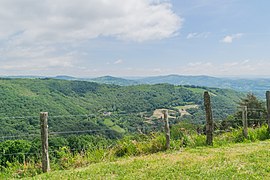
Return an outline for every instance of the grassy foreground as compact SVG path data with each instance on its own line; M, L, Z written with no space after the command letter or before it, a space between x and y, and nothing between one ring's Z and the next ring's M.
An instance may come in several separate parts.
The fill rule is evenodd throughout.
M270 179L270 140L252 143L235 144L222 147L212 148L204 147L188 149L184 149L181 151L173 152L159 153L137 157L123 158L115 162L104 162L90 165L89 167L62 171L55 171L48 174L43 174L29 179Z

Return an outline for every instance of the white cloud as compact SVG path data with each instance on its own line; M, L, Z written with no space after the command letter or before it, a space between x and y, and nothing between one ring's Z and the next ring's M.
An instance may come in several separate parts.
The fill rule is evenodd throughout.
M210 32L205 32L201 33L189 33L186 37L187 39L200 38L204 38L204 39L208 37L210 34Z
M53 69L57 74L56 66L60 70L61 68L66 70L76 64L83 55L81 52L70 54L70 52L76 51L77 46L79 50L81 44L87 40L102 37L112 37L119 40L141 42L151 40L158 40L174 36L181 28L183 19L173 12L171 3L166 0L75 0L45 0L41 1L33 0L0 0L0 55L0 70L9 73L7 70L25 70L24 74L28 72L25 71L37 69L46 73L49 69ZM113 64L120 64L123 60L118 60Z
M233 40L232 36L227 36L223 38L222 42L227 43L232 43Z
M39 71L48 71L48 69L56 69L60 70L62 68L72 68L74 65L74 57L76 53L71 51L71 52L59 54L60 53L56 54L57 48L40 45L38 46L30 46L28 45L24 46L18 45L20 46L15 46L12 44L7 44L5 48L0 48L0 55L1 53L0 62L0 72L3 73L3 71L12 72L22 73L22 74L35 72L36 73Z
M243 35L242 33L236 33L238 34L229 35L225 36L221 41L221 42L226 43L232 43L233 41L233 40L241 38Z
M236 75L234 76L243 75L268 75L269 73L268 67L270 66L270 61L268 60L240 60L238 61L234 61L222 63L204 62L195 62L187 64L187 66L181 67L176 73L184 74L201 75L211 75L215 76L217 75L221 76L226 75Z
M160 68L154 68L152 71L155 73L161 73L162 71L162 69Z
M114 64L119 64L123 63L123 60L121 59L119 59L115 61Z
M78 0L74 1L70 0L46 0L42 1L30 0L25 1L17 0L2 0L0 3L0 10L1 14L0 21L0 37L4 38L18 33L21 41L30 42L34 40L48 42L81 40L103 36L110 36L125 40L142 41L160 39L166 38L174 35L181 27L182 19L173 12L171 4L165 1L147 0Z
M68 56L64 57L66 56L60 57L62 56L58 57L48 57L39 59L39 61L34 60L36 59L31 59L23 62L22 64L21 61L22 60L14 60L9 62L1 63L0 64L0 70L24 71L31 72L42 70L41 71L47 70L53 68L71 68L73 67L72 58Z

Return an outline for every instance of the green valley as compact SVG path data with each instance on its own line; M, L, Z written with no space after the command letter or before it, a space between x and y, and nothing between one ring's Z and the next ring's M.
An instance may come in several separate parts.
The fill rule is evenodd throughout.
M216 114L215 119L220 120L226 117L236 110L236 103L242 95L242 94L232 90L186 86L179 86L167 84L145 85L123 86L100 84L92 82L59 80L46 78L44 79L0 79L0 120L0 136L18 135L28 133L37 133L39 130L39 112L45 111L49 113L49 125L51 131L74 131L104 128L114 129L118 132L135 132L134 127L143 126L156 109L164 108L173 110L177 110L177 107L194 104L198 106L188 113L193 115L185 118L199 123L204 120L202 92L206 90L211 92L213 100L213 107ZM174 118L174 122L181 120L181 114L179 118Z
M49 126L49 155L53 173L57 173L56 170L64 170L79 167L85 167L90 164L103 162L110 163L125 157L148 155L166 150L164 131L163 110L168 110L171 133L171 150L181 150L185 148L193 148L205 146L205 118L203 92L208 91L211 96L215 125L215 133L218 137L214 144L220 146L238 142L246 142L238 126L241 121L232 125L227 124L234 121L228 121L237 111L237 104L244 95L233 90L202 87L165 84L124 86L104 84L100 84L93 82L44 78L38 79L17 79L1 78L0 83L0 135L1 139L0 146L0 166L2 175L0 178L10 178L34 176L41 173L41 146L39 112L49 112L48 122ZM248 141L264 140L270 138L264 125L261 129L251 131ZM53 174L36 177L42 178L49 176L55 178ZM80 176L84 178L89 176L87 174ZM74 176L68 174L66 178ZM99 173L94 176L99 177Z

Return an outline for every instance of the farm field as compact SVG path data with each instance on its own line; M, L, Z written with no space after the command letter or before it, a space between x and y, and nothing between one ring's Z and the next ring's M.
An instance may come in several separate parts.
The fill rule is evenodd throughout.
M129 157L123 158L114 162L104 162L91 165L87 167L63 171L55 171L48 174L43 174L29 179L112 179L270 179L270 163L269 159L270 153L270 140L257 142L228 145L220 147L201 147L190 149L183 149L179 151L172 151L136 157Z

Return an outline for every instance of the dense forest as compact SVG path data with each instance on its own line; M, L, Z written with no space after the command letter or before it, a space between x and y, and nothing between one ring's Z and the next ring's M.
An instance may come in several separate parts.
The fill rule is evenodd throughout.
M47 78L39 79L14 79L2 78L0 81L0 136L5 136L36 133L39 132L39 112L45 111L49 112L49 125L50 131L67 131L84 130L106 128L112 131L107 131L106 135L114 137L121 133L138 131L138 127L143 127L150 124L145 121L151 119L153 124L159 123L158 118L152 118L153 110L164 108L174 110L178 107L193 104L198 106L198 108L188 109L190 116L182 116L178 114L175 118L171 119L171 123L185 119L198 123L204 120L203 103L203 92L206 90L210 92L212 96L214 117L216 119L221 119L234 112L238 101L242 94L231 90L191 86L178 86L167 84L145 85L123 86L100 84L92 82L59 80Z
M171 74L172 75L158 76L145 77L137 78L139 77L127 78L116 77L110 76L106 76L94 78L78 78L67 76L61 76L51 77L56 79L75 80L89 81L101 83L111 84L115 84L125 86L143 84L153 84L166 83L176 85L191 85L207 87L213 87L227 89L231 89L242 92L252 92L261 99L265 99L265 91L269 90L270 78L239 78L241 77L235 78L231 77L231 78L204 76L185 76L181 75ZM27 77L30 78L32 77Z

